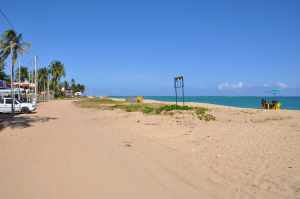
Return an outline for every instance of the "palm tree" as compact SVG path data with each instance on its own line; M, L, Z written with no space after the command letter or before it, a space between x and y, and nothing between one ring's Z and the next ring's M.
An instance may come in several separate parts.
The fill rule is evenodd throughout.
M0 80L3 80L7 82L10 82L9 76L5 73L4 69L4 65L1 66L0 64Z
M69 89L70 85L69 87L69 83L66 79L63 83L63 86L65 89Z
M12 58L11 79L12 83L14 79L14 73L13 75L14 69L14 65L16 62L18 55L24 53L30 45L29 43L23 42L22 35L23 34L19 34L14 30L8 30L3 33L3 34L0 40L0 66L3 67L4 65L5 60L7 59L10 54ZM11 82L12 93L12 98L14 98L13 89L13 85ZM12 112L14 112L14 103L12 103Z
M72 78L71 81L71 89L74 94L76 91L76 83L74 78Z
M51 77L51 89L55 90L54 91L55 97L58 97L60 94L59 84L61 77L64 77L65 75L64 64L59 61L52 61L49 66Z
M38 73L37 71L38 77L38 90L39 92L47 90L46 89L46 87L48 79L48 68L46 67L45 67L38 69Z
M14 30L8 30L4 32L0 40L0 65L3 66L5 61L11 53L12 55L12 64L13 66L16 62L18 55L24 53L30 46L30 44L26 42L23 42L22 34L16 34L18 33Z
M29 75L28 68L24 66L22 66L16 70L16 79L18 82L19 78L21 82L25 82L23 81L28 80Z
M85 89L85 86L82 84L78 84L78 90L82 93L84 93Z

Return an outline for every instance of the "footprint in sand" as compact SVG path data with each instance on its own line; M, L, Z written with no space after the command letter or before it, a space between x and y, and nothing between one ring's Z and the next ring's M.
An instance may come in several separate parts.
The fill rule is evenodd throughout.
M124 147L132 147L132 142L130 141L124 141L123 144Z

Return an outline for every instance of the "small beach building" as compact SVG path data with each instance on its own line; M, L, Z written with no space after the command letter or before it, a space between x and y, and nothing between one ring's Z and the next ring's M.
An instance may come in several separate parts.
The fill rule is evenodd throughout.
M65 97L73 97L73 91L70 89L65 89L64 91Z

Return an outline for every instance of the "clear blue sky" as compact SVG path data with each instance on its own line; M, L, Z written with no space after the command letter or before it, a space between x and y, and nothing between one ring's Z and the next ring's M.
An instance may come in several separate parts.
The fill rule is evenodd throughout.
M33 55L39 55L40 65L48 65L51 60L56 59L60 60L65 64L67 72L67 80L73 77L78 81L86 84L89 94L108 95L173 95L173 77L177 74L184 75L186 82L186 94L191 95L261 95L275 87L280 87L283 95L300 95L300 0L208 0L204 1L198 0L117 0L95 1L87 0L83 1L51 0L10 0L1 2L0 7L8 16L18 31L23 34L24 40L32 42L32 47L28 54L22 59L25 64L29 64ZM10 27L0 17L0 32Z

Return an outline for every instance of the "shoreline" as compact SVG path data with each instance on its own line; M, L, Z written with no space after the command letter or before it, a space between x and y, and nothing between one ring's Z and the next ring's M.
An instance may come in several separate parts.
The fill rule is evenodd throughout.
M300 110L294 109L289 109L271 110L267 110L260 108L247 108L243 107L229 106L216 104L210 103L192 102L185 102L185 105L202 107L212 109L219 109L238 110L247 110L267 112L271 111L280 112L300 112ZM143 103L149 103L168 104L173 104L176 102L170 101L164 101L149 99L144 99ZM124 101L127 99L125 98L107 97L110 99L120 101ZM178 105L182 105L182 102L178 102Z

